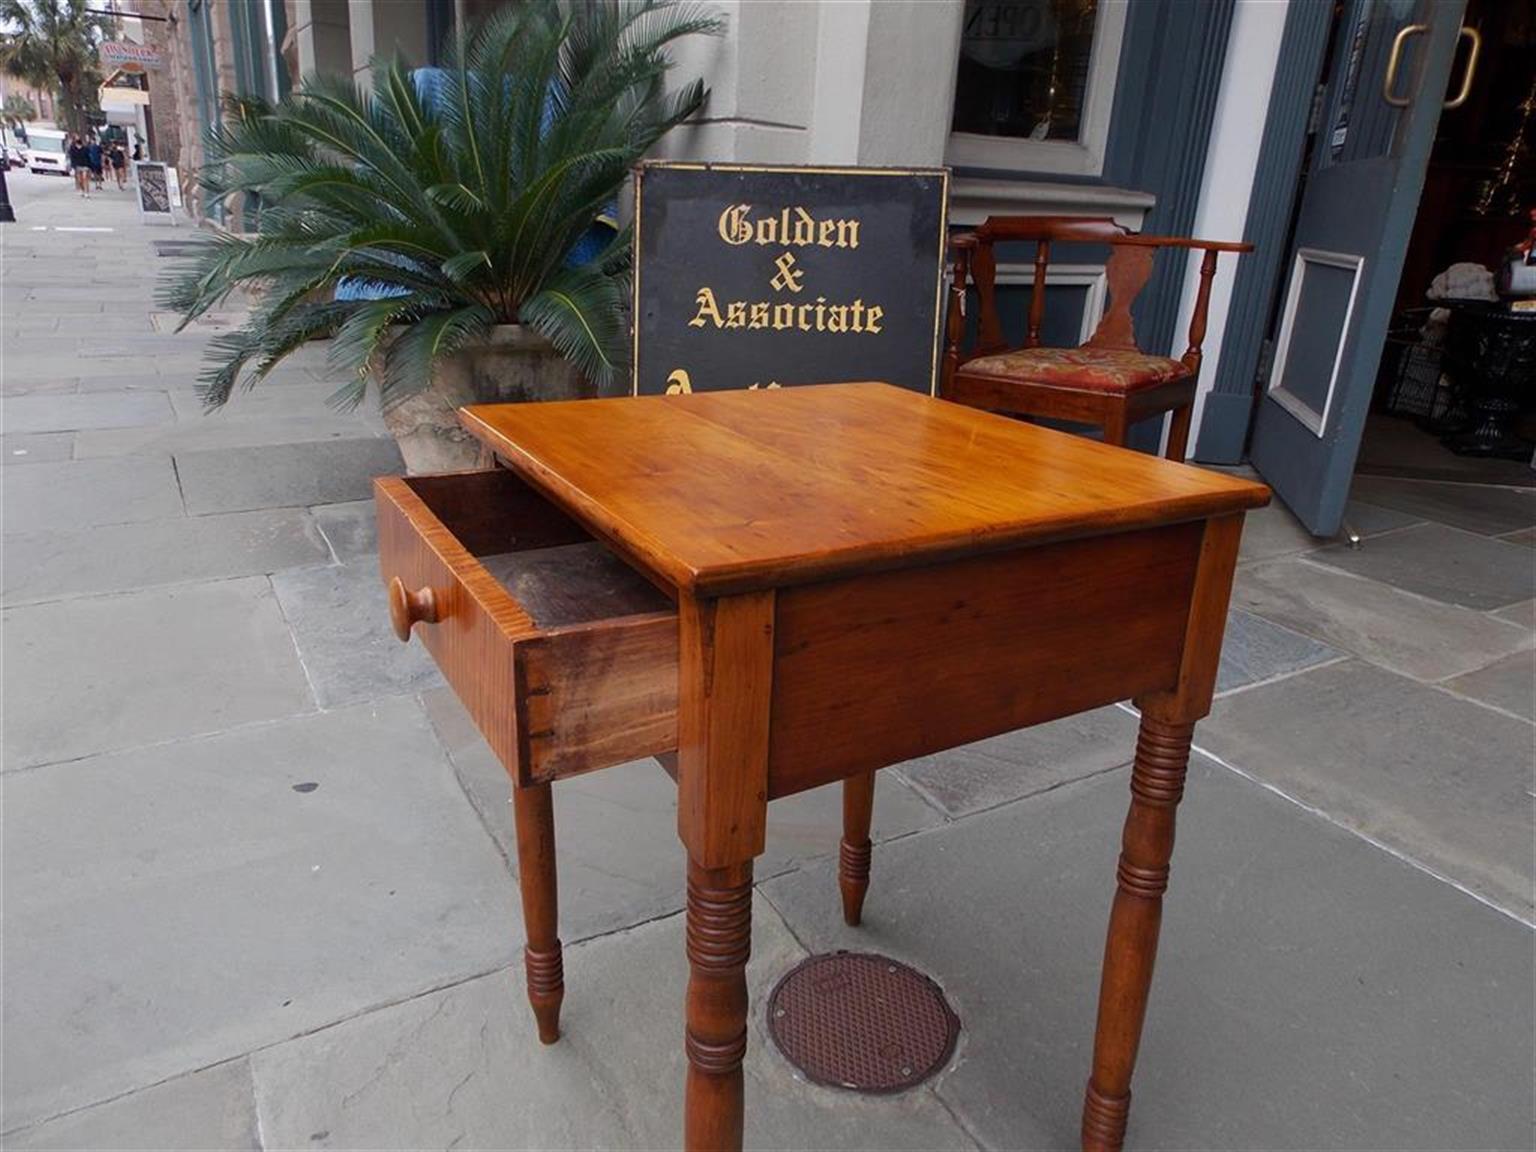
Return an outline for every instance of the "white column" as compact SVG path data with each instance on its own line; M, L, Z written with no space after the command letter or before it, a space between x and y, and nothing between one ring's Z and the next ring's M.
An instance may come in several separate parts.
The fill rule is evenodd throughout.
M349 31L352 70L361 85L371 88L371 76L369 65L375 52L374 0L348 0Z
M881 0L871 6L864 67L858 162L867 165L942 165L951 122L964 8L962 0Z
M311 0L292 0L296 49L299 63L299 76L294 80L299 81L307 79L317 73L316 58L314 20Z
M1243 236L1288 8L1288 0L1237 0L1210 137L1194 231L1200 238L1238 240ZM1191 449L1197 443L1205 398L1215 381L1238 262L1246 257L1227 254L1220 256L1210 299L1200 381L1189 442ZM1177 356L1183 349L1197 289L1200 252L1191 253L1172 351Z
M873 0L847 0L820 4L817 34L809 161L816 164L849 165L858 163L860 135L864 111L864 91Z
M657 154L673 158L794 164L941 165L949 129L963 13L963 0L824 0L797 2L770 0L725 0L716 4L728 22L724 37L685 40L674 47L675 81L702 76L711 89L711 99L701 121L672 133Z
M820 163L911 166L942 165L949 130L963 14L962 0L833 0L819 4L820 19L816 41L815 98L811 121L810 160Z

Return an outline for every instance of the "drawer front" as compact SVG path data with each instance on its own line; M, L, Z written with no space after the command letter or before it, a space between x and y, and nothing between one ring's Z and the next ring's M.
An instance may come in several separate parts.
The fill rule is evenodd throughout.
M430 588L435 600L437 622L417 624L412 633L421 640L498 757L515 776L519 764L515 685L515 649L517 641L537 635L538 630L526 612L478 562L402 478L377 478L375 488L381 572L386 585L397 576L411 593Z
M676 748L677 626L675 611L647 612L544 629L465 545L504 547L513 536L534 546L571 542L570 531L548 532L554 509L525 506L530 495L506 474L466 473L431 477L381 478L375 481L381 572L386 584L398 577L411 594L431 589L435 622L420 621L413 628L509 773L521 786L539 783L669 751Z
M519 729L523 741L520 758L529 781L543 782L602 767L672 752L677 748L678 628L676 615L668 612L552 631L517 646Z

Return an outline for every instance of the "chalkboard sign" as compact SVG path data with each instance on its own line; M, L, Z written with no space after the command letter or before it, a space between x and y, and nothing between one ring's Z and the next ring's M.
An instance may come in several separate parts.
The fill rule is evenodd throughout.
M652 162L636 169L633 388L637 395L876 379L931 394L936 386L948 174L946 169L819 168Z
M140 217L157 216L174 217L167 175L167 166L162 163L137 160L134 164Z

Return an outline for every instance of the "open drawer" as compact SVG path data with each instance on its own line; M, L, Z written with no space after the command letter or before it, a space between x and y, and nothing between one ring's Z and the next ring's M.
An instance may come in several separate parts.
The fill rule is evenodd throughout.
M678 628L675 604L629 565L510 472L499 470L376 479L380 563L396 633L405 641L414 629L488 741L518 784L538 783L676 749L677 736Z

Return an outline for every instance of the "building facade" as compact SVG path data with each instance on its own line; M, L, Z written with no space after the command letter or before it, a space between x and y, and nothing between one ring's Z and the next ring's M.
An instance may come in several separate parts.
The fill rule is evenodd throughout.
M1429 156L1441 119L1440 96L1458 66L1471 89L1477 60L1462 48L1489 5L1469 0L1342 0L715 0L729 23L724 36L679 44L677 76L704 76L712 91L704 115L663 142L668 157L776 164L950 166L949 220L960 229L1000 214L1105 215L1134 230L1255 242L1255 253L1218 264L1191 442L1196 459L1234 464L1256 436L1273 440L1332 485L1297 498L1313 530L1332 532L1342 505L1335 474L1351 466ZM370 59L396 53L417 64L438 64L453 36L499 0L143 0L173 14L179 159L185 173L200 163L200 134L218 121L220 92L281 96L296 79L318 73L350 74L366 85ZM1047 343L1071 343L1092 330L1105 304L1105 252L1086 247L1051 267L1045 325ZM1179 355L1197 291L1197 253L1161 261L1137 305L1137 336L1146 352ZM1386 170L1397 193L1372 200L1383 229L1368 223L1327 250L1335 261L1296 262L1314 188L1332 181L1365 205ZM1271 366L1328 365L1333 368L1314 397L1293 380L1289 407L1318 443L1264 431ZM1031 252L1004 254L998 274L1002 307L1020 333L1028 307ZM1331 327L1308 302L1314 286L1352 302L1342 322ZM1135 433L1141 447L1155 448L1162 429L1148 425ZM1325 270L1351 270L1352 281L1325 284ZM1517 28L1505 38L1518 47L1531 30Z
M0 102L11 96L19 97L29 103L36 114L33 119L41 125L56 125L55 95L50 91L35 88L16 77L0 72Z

